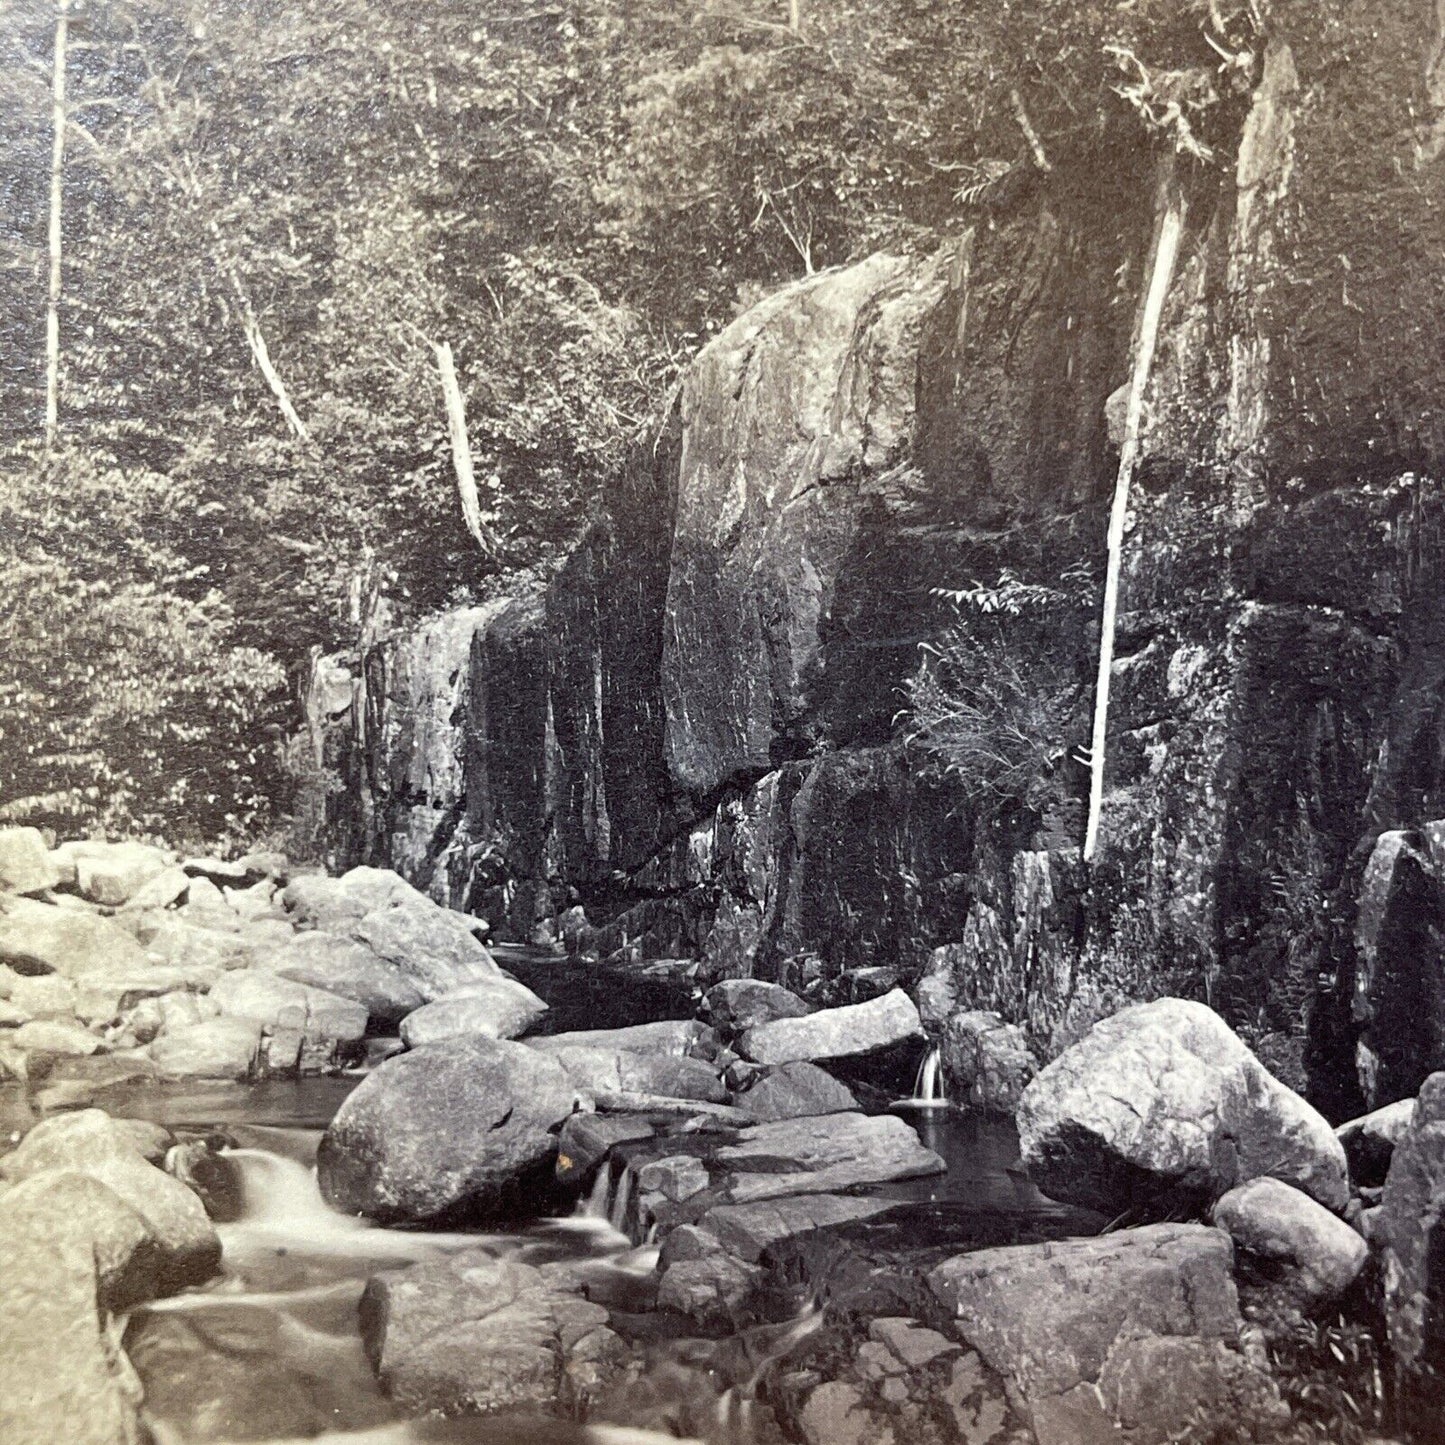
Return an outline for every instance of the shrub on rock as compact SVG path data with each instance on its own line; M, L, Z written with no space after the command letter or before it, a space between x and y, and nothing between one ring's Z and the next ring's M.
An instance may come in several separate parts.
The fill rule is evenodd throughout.
M1237 1184L1265 1174L1292 1184L1331 1210L1341 1211L1350 1199L1344 1153L1330 1126L1308 1103L1271 1076L1218 1015L1202 1004L1176 998L1130 1007L1095 1026L1086 1037L1044 1068L1023 1094L1017 1114L1023 1160L1030 1176L1050 1197L1116 1215L1131 1211L1145 1214L1180 1207L1205 1207Z
M577 1106L577 1093L557 1061L520 1044L479 1038L457 1038L423 1046L384 1061L346 1100L324 1135L317 1160L322 1194L335 1209L390 1223L423 1223L468 1217L483 1218L537 1212L537 1191L543 1191L557 1150L556 1130Z

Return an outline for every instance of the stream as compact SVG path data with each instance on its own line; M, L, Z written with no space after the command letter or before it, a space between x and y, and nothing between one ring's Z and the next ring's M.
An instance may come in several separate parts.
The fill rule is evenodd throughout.
M755 1408L751 1393L763 1368L816 1325L817 1307L805 1299L796 1318L723 1341L664 1338L646 1341L647 1369L636 1393L637 1418L612 1426L510 1416L494 1420L411 1418L381 1392L365 1355L357 1308L367 1279L375 1273L467 1249L538 1265L561 1259L583 1267L598 1287L593 1296L626 1301L629 1289L644 1298L658 1249L633 1242L608 1221L625 1217L625 1202L609 1196L606 1177L570 1218L542 1219L497 1232L436 1233L380 1227L330 1211L316 1186L315 1157L325 1125L362 1075L271 1082L248 1086L150 1086L108 1103L113 1111L224 1139L231 1189L218 1230L223 1244L222 1273L207 1285L136 1309L128 1321L124 1343L144 1387L146 1417L157 1445L315 1440L343 1445L386 1445L454 1441L501 1445L618 1445L676 1437L678 1420L707 1419L707 1429L684 1431L715 1445L771 1445L781 1439L767 1411ZM950 1219L961 1209L974 1216L1040 1217L1054 1210L1019 1171L1012 1125L970 1116L933 1100L904 1114L948 1164L948 1174L881 1187L879 1193ZM559 1002L554 1028L693 1014L695 999L670 983L652 989L643 1006L616 986L598 988L595 966L582 989L570 965L509 950L504 964Z

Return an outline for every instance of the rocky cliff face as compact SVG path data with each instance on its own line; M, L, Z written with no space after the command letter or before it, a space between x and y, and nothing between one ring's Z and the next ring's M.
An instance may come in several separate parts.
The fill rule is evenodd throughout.
M1143 133L1086 132L1057 144L1051 168L920 257L883 255L791 285L739 319L695 361L669 427L625 469L585 542L539 594L436 620L373 651L362 667L364 703L333 711L331 749L373 757L354 849L521 937L544 936L576 893L604 951L703 955L718 974L749 974L853 998L931 971L960 1004L997 1010L1053 1053L1112 1007L1172 991L1206 998L1260 1048L1266 1062L1337 1110L1409 1092L1441 1058L1445 1029L1381 1071L1371 1034L1439 957L1401 929L1356 926L1361 880L1377 837L1445 814L1445 550L1437 488L1445 183L1439 20L1427 3L1321 4L1277 5L1230 166L1163 158ZM1165 303L1126 535L1100 858L1079 862L1087 781L1070 754L1087 742L1107 501L1118 463L1117 394L1128 378L1165 169L1185 196L1184 242ZM905 684L960 627L1028 687L1050 690L1052 738L1033 739L1033 781L1003 800L911 738ZM1013 576L1044 588L1023 616L988 619L935 594Z

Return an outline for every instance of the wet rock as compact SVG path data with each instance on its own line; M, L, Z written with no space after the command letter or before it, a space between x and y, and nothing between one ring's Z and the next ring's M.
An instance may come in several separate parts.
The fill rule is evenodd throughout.
M426 1002L423 992L393 964L384 961L363 944L322 931L310 931L292 935L274 949L257 950L260 963L279 976L354 1001L365 1007L373 1027L392 1027Z
M209 998L223 1017L258 1024L262 1029L274 1033L287 1031L299 1034L302 1066L321 1068L336 1062L346 1046L362 1039L367 1027L367 1010L358 1003L257 969L225 974L212 989Z
M1023 1160L1030 1177L1051 1197L1116 1215L1128 1211L1151 1211L1191 1203L1206 1205L1237 1184L1265 1174L1295 1185L1331 1210L1342 1211L1349 1198L1344 1153L1328 1124L1310 1105L1271 1076L1216 1013L1201 1004L1176 998L1133 1006L1096 1025L1086 1037L1045 1068L1024 1093L1017 1114Z
M525 1264L498 1260L481 1251L470 1251L444 1263L426 1263L372 1277L361 1302L361 1328L368 1355L385 1390L407 1410L491 1414L502 1410L527 1408L570 1413L582 1407L627 1357L626 1348L607 1326L608 1311L550 1283L542 1271Z
M1385 1311L1390 1343L1403 1374L1407 1397L1413 1410L1436 1412L1445 1408L1445 1280L1439 1264L1445 1253L1445 1073L1436 1072L1422 1085L1409 1129L1395 1147L1380 1206L1371 1224L1371 1241L1382 1253L1385 1285Z
M324 1197L334 1208L386 1222L425 1222L451 1217L536 1213L557 1151L556 1130L576 1107L577 1093L556 1061L517 1043L460 1037L426 1045L386 1060L349 1096L326 1131L318 1155L319 1180Z
M126 931L108 919L89 912L64 909L32 899L0 896L0 960L22 973L53 972L75 980L90 974L145 968L147 960L139 944Z
M754 979L725 979L709 990L705 997L704 1008L713 1025L725 1034L740 1033L757 1026L782 1019L802 1017L812 1012L812 1007L801 998L776 984Z
M658 1285L657 1308L673 1310L691 1319L704 1331L727 1332L737 1328L740 1312L763 1278L763 1270L736 1258L705 1231L679 1230L670 1235L663 1257L665 1266Z
M429 1003L407 1016L400 1025L402 1040L410 1047L460 1035L479 1035L494 1038L512 1039L525 1032L540 1020L548 1010L548 1005L532 991L514 979L499 977L493 980L469 984Z
M51 857L39 830L26 827L0 829L0 892L27 894L44 892L58 886L61 880L61 872Z
M231 1017L217 1017L200 1022L170 1029L155 1039L147 1048L148 1055L164 1077L214 1079L245 1081L256 1073L261 1049L261 1025L254 1020Z
M1233 1277L1231 1240L1221 1231L1194 1225L1158 1225L1085 1240L979 1251L950 1260L930 1273L928 1286L953 1316L956 1335L979 1354L1027 1408L1037 1445L1067 1445L1123 1437L1140 1445L1163 1445L1197 1420L1241 1427L1279 1425L1283 1411L1272 1381L1248 1363L1238 1349L1241 1322Z
M91 1107L107 1108L109 1099L117 1095L123 1096L135 1086L153 1084L159 1079L159 1072L149 1058L131 1053L112 1053L87 1056L52 1056L47 1059L42 1084L32 1089L32 1102L44 1114ZM115 1124L130 1134L129 1125L140 1122L116 1119Z
M956 1103L987 1112L1013 1114L1026 1088L1038 1071L1038 1062L1022 1029L1005 1022L998 1014L987 1011L966 1010L950 1015L944 1027L941 1045L942 1066L951 1086L948 1097Z
M898 1117L839 1113L816 1118L790 1119L754 1125L740 1131L735 1142L716 1151L716 1163L736 1176L726 1185L729 1202L744 1203L803 1193L821 1193L945 1172L944 1160L921 1144L914 1129Z
M1351 1181L1357 1187L1378 1187L1383 1185L1395 1147L1408 1131L1414 1115L1415 1103L1414 1098L1401 1100L1341 1125L1335 1130L1347 1157Z
M916 1005L900 988L888 993L863 1003L823 1010L800 1018L787 1018L753 1027L741 1036L737 1048L744 1057L763 1064L850 1058L924 1038Z
M101 1041L78 1024L54 1020L33 1020L22 1025L11 1032L8 1040L13 1047L32 1053L50 1053L67 1056L85 1056L96 1053L101 1047Z
M475 921L423 899L418 902L407 901L368 913L349 927L352 935L385 962L396 967L430 1001L472 983L496 979L501 973L490 953L474 934Z
M76 870L76 887L82 896L98 904L109 907L119 907L130 902L147 882L163 873L169 866L169 857L159 849L135 842L74 842L61 845L56 853L73 858Z
M815 1065L805 1062L791 1062L763 1069L752 1076L745 1089L735 1097L736 1106L758 1122L764 1122L857 1110L857 1102L849 1088Z
M1261 1177L1232 1189L1215 1203L1211 1220L1234 1240L1236 1276L1242 1298L1251 1316L1267 1322L1284 1321L1294 1313L1313 1315L1339 1302L1358 1278L1368 1258L1368 1244L1355 1229L1300 1191L1273 1178Z
M730 1097L714 1066L695 1058L661 1053L635 1052L624 1049L574 1045L541 1050L560 1064L575 1088L597 1100L607 1096L650 1095L677 1100L694 1100L726 1105ZM558 1038L576 1037L580 1035L563 1035Z
M148 1162L131 1137L100 1110L88 1109L51 1117L36 1125L14 1151L0 1160L0 1173L10 1182L20 1182L49 1171L83 1174L102 1183L143 1219L154 1247L149 1254L152 1292L164 1293L209 1279L220 1263L220 1242L199 1200L182 1184Z

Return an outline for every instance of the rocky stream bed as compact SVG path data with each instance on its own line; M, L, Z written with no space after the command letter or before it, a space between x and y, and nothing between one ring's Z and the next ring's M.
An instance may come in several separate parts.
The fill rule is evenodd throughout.
M682 1438L718 1445L1267 1440L1437 1439L1445 1075L1410 1100L1338 1130L1272 1075L1204 1004L1168 998L1115 1013L1041 1069L1022 1034L994 1016L959 1011L932 1037L901 988L828 1009L755 978L704 983L687 960L612 969L545 950L484 944L479 920L443 908L380 868L327 878L272 856L186 860L135 844L46 845L38 833L0 832L0 1058L9 1152L0 1158L0 1436L8 1442L350 1441L620 1442Z

